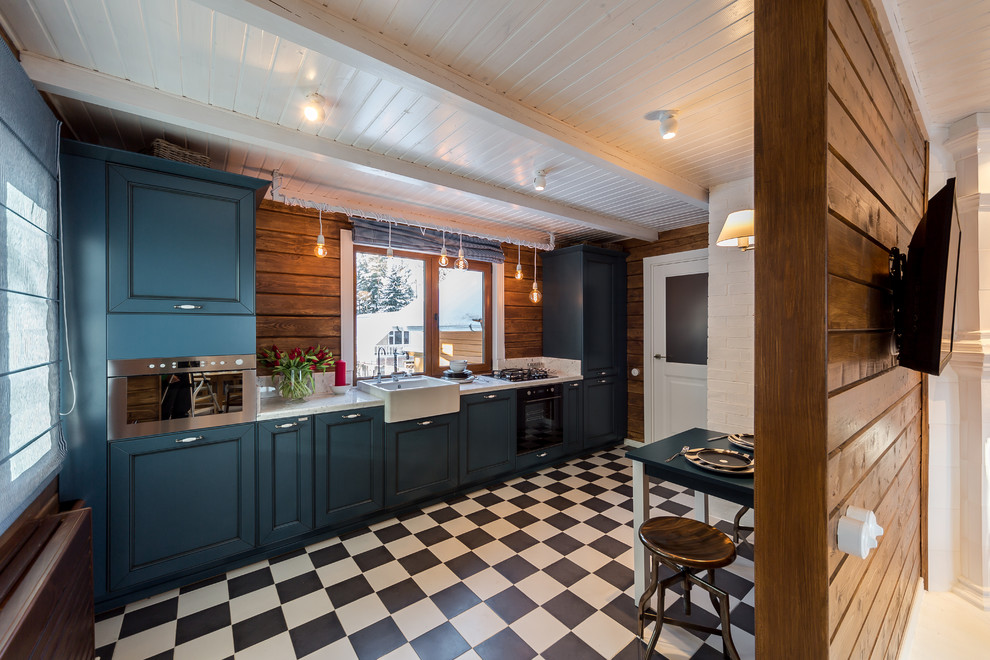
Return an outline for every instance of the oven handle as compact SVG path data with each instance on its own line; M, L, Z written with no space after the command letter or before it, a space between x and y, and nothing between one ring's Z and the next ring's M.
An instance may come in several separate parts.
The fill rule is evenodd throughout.
M522 398L520 402L527 403L537 403L547 401L562 401L562 395L555 395L550 397L536 398L530 399Z

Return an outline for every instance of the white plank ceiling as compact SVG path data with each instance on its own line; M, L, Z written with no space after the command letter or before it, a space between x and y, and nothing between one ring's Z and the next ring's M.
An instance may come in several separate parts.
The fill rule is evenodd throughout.
M542 243L552 231L560 242L655 236L657 231L706 221L708 188L753 175L753 0L192 0L0 0L0 24L13 40L28 73L47 94L77 139L138 151L158 136L210 155L215 167L266 177L279 168L287 193L377 217L396 217ZM990 106L988 1L881 0L897 7L930 116L945 122ZM657 109L677 109L681 129L674 140L658 140L657 123L643 116ZM305 96L316 90L329 100L326 119L315 125L301 117ZM548 189L536 192L531 182L537 169L547 169Z

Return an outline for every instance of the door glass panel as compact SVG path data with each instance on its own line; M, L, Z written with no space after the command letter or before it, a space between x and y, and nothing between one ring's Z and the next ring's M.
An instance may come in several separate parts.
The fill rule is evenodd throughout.
M356 354L355 377L360 378L374 375L379 352L385 353L381 360L383 376L393 373L393 351L399 353L398 372L404 369L404 352L415 362L415 371L422 372L424 367L425 264L424 260L357 252L355 256L356 276Z
M450 359L465 359L470 365L485 362L484 348L485 344L484 329L484 275L481 271L440 268L439 273L439 367L447 369Z
M707 364L708 273L698 273L688 275L666 277L666 346L667 362L671 362L703 365Z

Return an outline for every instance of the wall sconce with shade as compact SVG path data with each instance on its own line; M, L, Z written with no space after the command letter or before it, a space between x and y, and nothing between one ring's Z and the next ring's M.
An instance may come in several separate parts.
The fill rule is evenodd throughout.
M737 247L744 251L752 250L755 246L754 217L754 210L748 209L733 212L729 214L716 241L716 245L726 247Z

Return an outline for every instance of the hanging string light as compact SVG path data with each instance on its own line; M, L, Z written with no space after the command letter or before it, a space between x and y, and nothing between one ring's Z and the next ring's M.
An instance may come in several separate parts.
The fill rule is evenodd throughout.
M463 239L461 234L459 234L459 247L458 254L457 258L455 262L455 267L460 270L464 270L468 268L468 261L465 259L463 249Z
M540 302L542 298L542 295L538 288L538 285L536 280L537 252L534 248L534 278L532 286L532 290L529 295L529 299L535 304Z
M323 258L328 256L328 250L325 245L325 238L323 233L322 220L322 208L319 213L319 218L320 228L316 243L315 251L316 257Z
M445 231L442 231L442 246L440 254L439 262L439 266L445 268L449 266L449 260L446 249L445 242Z
M521 245L517 244L517 262L514 276L516 280L523 280L523 272L521 264Z

